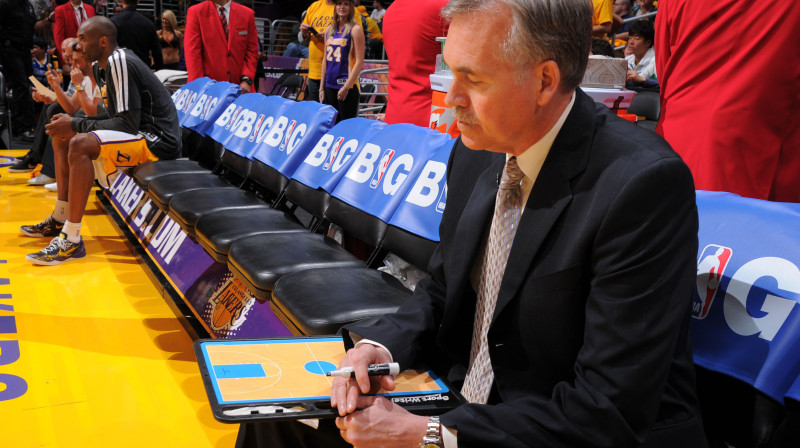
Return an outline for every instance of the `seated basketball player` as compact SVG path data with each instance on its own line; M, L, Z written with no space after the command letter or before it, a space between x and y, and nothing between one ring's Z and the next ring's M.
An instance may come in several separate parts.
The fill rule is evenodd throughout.
M25 257L31 262L42 265L54 265L69 260L82 258L87 254L80 233L81 222L96 171L99 182L107 186L109 177L119 170L152 160L177 158L181 151L180 132L177 114L169 93L145 64L130 50L117 48L116 27L106 17L96 16L85 21L78 30L79 43L89 61L96 61L94 73L107 107L107 115L91 117L75 117L65 114L56 114L46 127L46 133L53 138L58 196L54 212L39 224L21 227L21 233L33 237L54 237L46 248Z

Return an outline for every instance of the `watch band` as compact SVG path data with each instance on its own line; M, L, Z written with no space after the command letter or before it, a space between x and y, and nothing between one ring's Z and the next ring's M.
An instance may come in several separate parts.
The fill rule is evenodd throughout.
M443 446L442 442L440 420L439 416L431 416L428 421L426 434L423 438L422 442L419 443L420 448L442 448Z
M242 77L241 75L241 81L246 83L250 85L252 85L254 81L247 76L243 75Z
M75 84L74 87L76 91L83 91L86 89L80 84Z

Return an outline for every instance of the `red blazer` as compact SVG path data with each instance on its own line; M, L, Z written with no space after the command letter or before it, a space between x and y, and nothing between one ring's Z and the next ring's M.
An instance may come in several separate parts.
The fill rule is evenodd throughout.
M185 59L189 81L205 76L218 81L226 81L239 84L242 74L254 80L258 50L258 41L253 10L231 1L229 20L229 37L226 42L216 3L208 0L188 8L184 41Z
M77 37L79 25L70 1L55 8L54 17L53 33L59 60L63 60L61 53L61 44L65 38ZM85 11L87 19L91 17L95 16L95 9L89 4L83 3L83 7Z

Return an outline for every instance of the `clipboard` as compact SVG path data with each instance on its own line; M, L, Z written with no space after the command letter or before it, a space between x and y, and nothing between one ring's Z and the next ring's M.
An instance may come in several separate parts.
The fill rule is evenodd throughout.
M194 349L213 415L217 420L226 423L239 423L338 417L338 411L330 406L330 386L333 379L324 374L335 369L345 354L342 338L335 336L326 337L304 337L226 340L206 339L195 341ZM396 377L396 390L391 392L382 391L378 393L413 413L421 415L435 415L443 413L466 402L458 392L451 389L445 381L428 370L407 370Z
M57 100L56 94L49 88L45 86L37 79L33 76L29 76L29 79L40 95L48 98L53 100Z

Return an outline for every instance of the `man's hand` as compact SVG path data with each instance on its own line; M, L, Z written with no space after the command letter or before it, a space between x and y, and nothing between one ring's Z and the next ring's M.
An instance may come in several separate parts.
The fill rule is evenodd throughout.
M343 439L357 448L378 446L385 447L417 447L426 433L428 418L412 414L384 397L360 397L357 404L360 411L336 419L336 424Z
M71 80L74 86L82 85L84 78L84 76L80 69L74 68L70 71Z
M51 68L49 69L46 74L48 82L52 89L60 88L62 81L61 77L55 69Z
M362 344L356 348L350 349L340 364L338 368L353 366L356 379L336 377L333 381L331 391L331 407L337 407L340 416L354 412L357 407L357 402L361 394L373 393L382 388L386 390L395 390L394 377L390 376L369 377L366 370L370 364L387 363L391 362L391 357L385 350L370 344Z
M64 140L71 138L74 134L71 124L72 122L72 116L65 114L55 114L49 123L45 125L45 133L53 138L58 138Z
M324 85L322 85L319 90L319 102L324 104L325 100L325 91L324 93L325 88Z
M49 97L44 95L40 94L38 90L34 87L32 90L32 97L34 101L44 103L44 104L49 105L55 103L56 101Z
M240 84L241 90L242 88L242 93L250 93L251 91L251 85L246 82L242 81Z
M640 75L635 71L629 68L627 71L626 80L627 81L639 83L643 83L647 80L642 76Z

